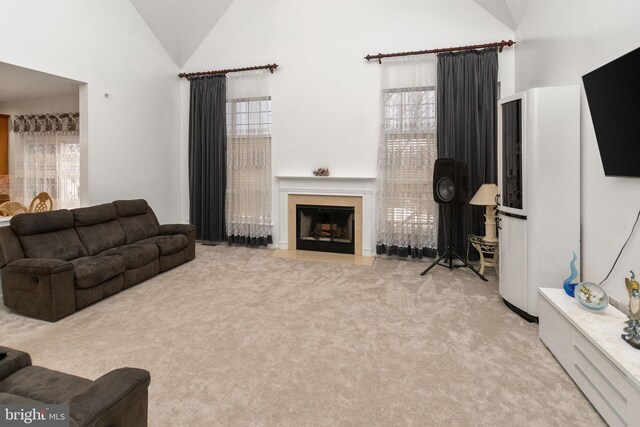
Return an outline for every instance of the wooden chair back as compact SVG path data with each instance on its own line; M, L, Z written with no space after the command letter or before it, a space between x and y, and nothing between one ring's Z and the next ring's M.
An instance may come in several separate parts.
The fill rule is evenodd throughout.
M51 211L53 208L53 200L47 192L42 192L35 196L30 205L29 212L33 213L36 212L42 212Z
M16 201L8 201L0 204L0 216L12 216L21 213L28 213L29 211L25 206L20 203Z

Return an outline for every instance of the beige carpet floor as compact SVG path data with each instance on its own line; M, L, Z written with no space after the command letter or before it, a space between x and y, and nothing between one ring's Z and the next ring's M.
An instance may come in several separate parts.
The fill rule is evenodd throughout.
M270 250L223 246L211 247L198 246L196 260L111 297L53 324L25 318L0 307L0 343L30 352L35 364L94 379L112 369L124 366L147 368L151 373L149 420L151 426L450 426L454 425L565 426L605 425L601 418L538 338L538 325L527 323L506 308L499 297L497 279L484 283L464 269L450 271L439 266L423 278L417 275L428 263L378 258L373 267L338 265L272 258Z

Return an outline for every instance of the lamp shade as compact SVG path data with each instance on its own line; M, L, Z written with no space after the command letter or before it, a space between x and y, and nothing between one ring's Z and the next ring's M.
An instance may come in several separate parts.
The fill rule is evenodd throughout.
M496 197L498 193L498 188L496 184L487 183L482 185L478 190L469 203L473 205L496 206Z

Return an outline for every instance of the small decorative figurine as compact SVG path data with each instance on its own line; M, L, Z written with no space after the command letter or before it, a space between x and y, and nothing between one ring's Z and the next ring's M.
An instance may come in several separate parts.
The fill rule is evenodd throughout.
M320 167L313 170L313 174L316 176L329 176L329 168L325 166L326 167Z
M574 297L575 286L576 287L578 283L577 282L573 283L572 282L577 276L577 270L575 264L577 257L574 251L573 253L573 257L570 263L571 275L565 280L563 284L563 288L569 296Z
M631 278L625 278L625 283L629 296L629 312L628 316L629 320L626 322L627 326L623 329L625 333L621 336L624 340L636 349L640 349L640 285L636 279L633 271L631 271Z
M575 287L574 296L581 308L594 313L600 313L605 311L609 302L609 297L605 290L596 284L589 282L581 282Z

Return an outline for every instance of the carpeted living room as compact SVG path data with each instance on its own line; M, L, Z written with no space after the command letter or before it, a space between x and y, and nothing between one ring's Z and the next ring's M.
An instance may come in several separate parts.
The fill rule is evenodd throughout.
M317 2L286 0L115 0L0 1L5 19L0 33L0 119L0 425L113 426L155 426L624 425L640 425L640 287L633 271L638 268L637 139L640 4L634 1L520 0L366 0Z
M494 274L488 284L456 271L441 268L425 279L419 276L413 262L388 259L375 260L374 267L330 264L273 258L267 250L221 246L198 246L195 260L135 286L52 324L16 315L2 307L0 330L4 346L28 351L36 364L91 379L122 366L143 367L151 372L149 391L149 425L481 425L596 425L604 423L537 337L537 327L514 315L500 300Z

